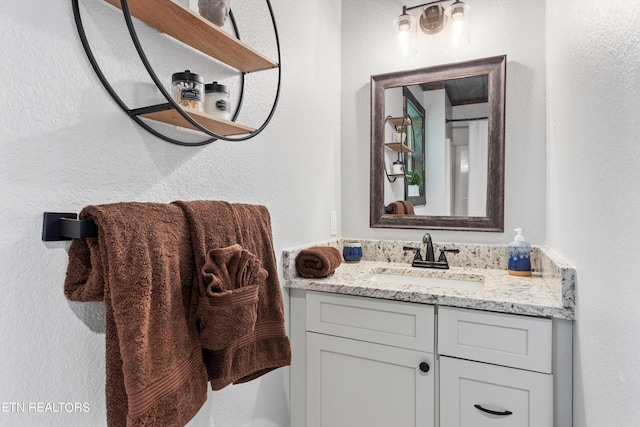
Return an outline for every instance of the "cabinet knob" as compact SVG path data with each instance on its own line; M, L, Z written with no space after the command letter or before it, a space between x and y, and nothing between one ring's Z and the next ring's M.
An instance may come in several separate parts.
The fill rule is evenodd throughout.
M424 373L425 373L429 372L430 368L429 364L426 362L421 362L419 365L419 369Z

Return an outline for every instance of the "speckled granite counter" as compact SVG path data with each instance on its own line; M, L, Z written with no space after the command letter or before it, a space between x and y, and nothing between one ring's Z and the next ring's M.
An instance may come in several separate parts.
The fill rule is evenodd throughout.
M530 277L518 277L509 275L506 271L507 261L507 247L499 245L433 244L437 255L440 248L459 249L461 253L448 255L450 270L442 270L411 267L412 253L403 251L402 246L423 247L419 242L359 240L363 247L364 257L360 263L342 263L332 276L319 279L306 279L299 276L295 268L295 259L302 247L284 251L283 256L285 287L402 301L486 310L499 312L568 319L574 319L575 290L575 269L546 247L534 247L532 251L532 267L535 273ZM371 275L376 273L387 273L449 279L462 279L484 281L484 287L480 290L471 290L432 286L387 283L368 280ZM342 252L342 241L336 240L316 244L336 247Z

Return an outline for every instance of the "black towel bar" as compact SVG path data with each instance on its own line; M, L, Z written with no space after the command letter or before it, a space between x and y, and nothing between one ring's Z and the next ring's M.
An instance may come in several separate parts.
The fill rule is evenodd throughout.
M44 212L43 221L42 241L57 241L70 240L73 238L97 237L97 227L93 220L77 220L78 215L74 213Z

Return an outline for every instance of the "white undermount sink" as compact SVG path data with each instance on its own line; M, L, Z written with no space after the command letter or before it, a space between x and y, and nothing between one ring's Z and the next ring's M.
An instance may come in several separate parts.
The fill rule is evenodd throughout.
M399 274L387 272L381 272L372 274L366 279L370 281L384 283L409 285L433 287L438 287L469 290L482 290L484 286L483 282L480 278L475 280L471 279L444 278L438 277L429 277L414 275Z

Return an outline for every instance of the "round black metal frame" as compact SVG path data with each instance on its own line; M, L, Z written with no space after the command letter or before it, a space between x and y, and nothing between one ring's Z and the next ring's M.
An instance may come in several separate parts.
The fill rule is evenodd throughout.
M271 110L263 123L254 131L244 136L231 137L216 134L198 123L175 102L153 70L142 48L132 21L127 0L121 0L121 7L128 30L141 61L158 89L168 102L163 104L134 109L130 109L118 95L104 75L94 55L88 42L82 21L79 6L79 0L72 0L72 4L75 22L82 45L89 60L97 76L109 94L125 113L140 126L157 137L174 144L189 146L199 146L208 144L219 139L227 141L243 141L255 137L264 130L271 120L275 112L279 99L281 83L281 56L279 38L275 17L269 0L265 0L268 8L273 27L277 49L277 66L278 78L276 92ZM150 126L139 116L148 113L161 111L175 109L188 122L193 126L210 137L206 140L193 142L181 141L168 136ZM238 103L231 121L235 121L241 109L244 92L244 77L247 72L240 72L240 79L241 83ZM236 38L240 40L238 29L232 10L229 14Z

